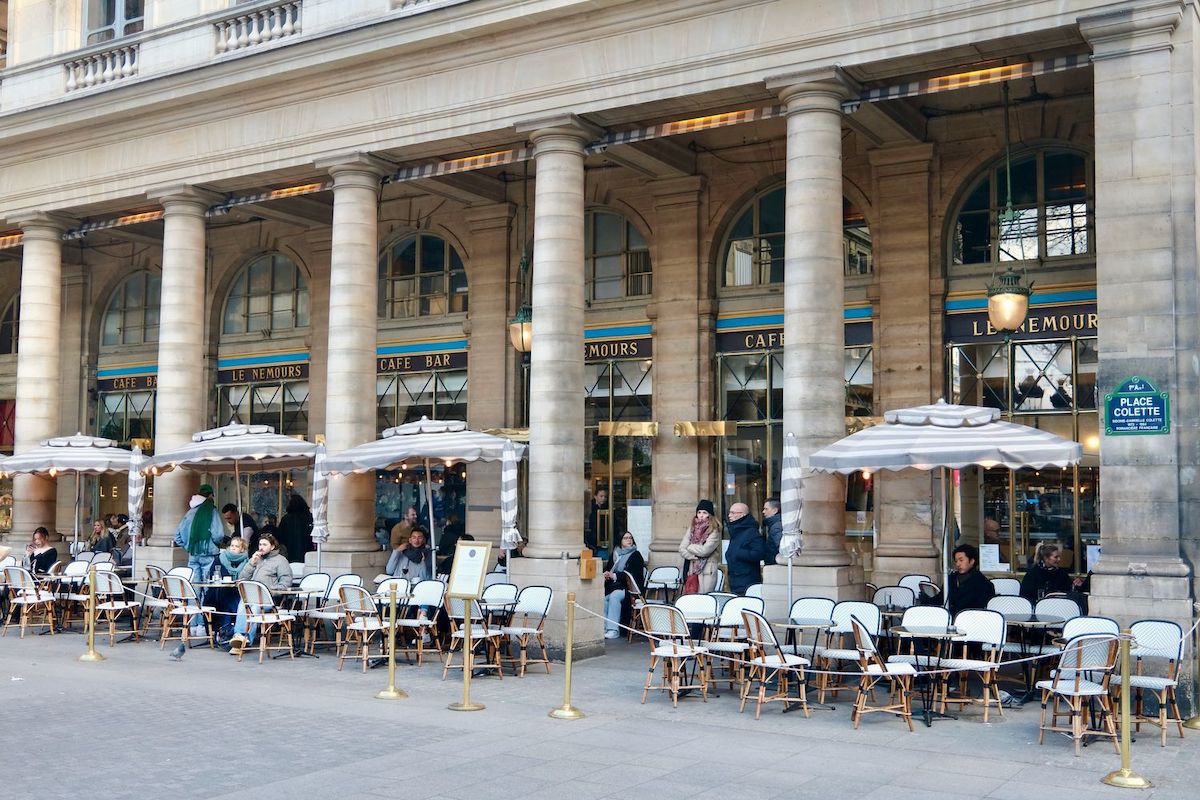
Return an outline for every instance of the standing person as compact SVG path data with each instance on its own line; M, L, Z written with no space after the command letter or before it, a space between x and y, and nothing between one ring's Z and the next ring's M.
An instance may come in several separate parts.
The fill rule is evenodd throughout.
M762 577L761 567L762 561L769 557L773 558L773 554L768 554L768 544L761 534L758 523L750 513L749 506L741 502L732 504L728 513L728 528L729 542L725 555L731 591L739 595L744 595L747 589L754 584L761 583Z
M233 529L231 536L240 537L248 541L256 540L259 534L258 527L249 513L243 511L241 515L241 525L237 525L238 515L238 507L232 503L227 503L222 507L221 512L222 519Z
M39 526L33 531L31 543L26 546L23 564L32 574L46 574L57 560L57 550L48 544L48 531L44 526Z
M291 588L293 577L289 562L279 551L279 543L275 537L269 535L260 535L259 548L250 558L241 572L241 579L257 581L264 584L272 593ZM257 625L248 625L247 618L248 611L244 603L239 602L235 622L231 653L237 655L247 646L253 643L256 637Z
M611 555L603 575L605 582L605 639L615 639L621 636L619 626L623 620L627 620L627 593L624 573L628 573L641 592L645 582L645 561L637 547L632 533L626 531Z
M587 524L584 533L584 545L594 552L597 551L601 533L601 529L605 524L604 520L609 517L611 510L608 505L608 490L599 487L594 493L586 520Z
M719 521L715 518L713 502L704 498L697 505L693 519L681 541L678 550L685 561L683 594L705 593L710 592L715 588L717 571L720 562L719 547L721 539L721 527Z
M432 555L427 545L427 532L424 526L418 524L413 527L407 544L394 549L387 564L385 571L389 576L407 578L411 584L431 578L431 568Z
M971 544L961 544L953 549L954 569L949 578L948 609L952 617L960 611L968 609L986 609L988 601L995 596L994 585L978 570L979 550Z
M278 546L289 561L303 564L307 552L315 549L312 539L313 518L311 512L304 498L297 494L292 494L289 498L285 513L280 522L277 537Z
M180 522L175 533L174 545L188 550L188 565L192 570L195 582L204 582L212 572L216 557L219 552L218 543L223 540L225 533L220 517L217 512L213 498L214 488L209 484L202 484L198 490L198 494L191 498L189 510Z
M780 545L783 533L782 529L781 504L779 497L771 497L764 502L763 511L763 524L768 545L768 557L763 560L768 564L774 564L780 549Z

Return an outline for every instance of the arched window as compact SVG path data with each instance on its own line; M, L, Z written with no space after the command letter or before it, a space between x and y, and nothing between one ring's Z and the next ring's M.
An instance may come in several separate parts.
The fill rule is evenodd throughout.
M648 244L639 231L621 215L604 211L588 211L586 217L585 252L586 284L586 300L597 301L626 297L649 296L652 292L652 271Z
M141 271L127 278L113 293L104 318L101 345L137 344L158 342L159 328L160 296L161 280L159 275L146 271Z
M468 308L468 289L466 273L461 258L455 249L442 238L430 233L421 233L402 238L385 249L378 262L378 316L382 318L405 319L466 312Z
M309 298L307 286L300 271L290 259L280 254L267 254L256 259L238 274L229 291L223 314L223 334L235 334L284 330L309 326Z
M16 354L18 350L20 296L18 292L10 301L5 308L0 323L0 355Z
M785 238L785 188L777 187L755 197L737 217L728 234L722 266L722 286L727 287L744 287L781 284L784 278ZM851 277L872 274L873 266L871 237L862 211L849 200L843 197L843 240L844 274Z
M1091 188L1092 163L1089 157L1078 152L1055 148L1046 148L1013 156L1009 170L1001 159L974 181L955 214L949 251L952 265L1039 261L1085 257L1094 254L1094 238L1091 233L1094 215ZM1009 194L1006 175L1010 170L1012 178L1012 215L1006 213Z

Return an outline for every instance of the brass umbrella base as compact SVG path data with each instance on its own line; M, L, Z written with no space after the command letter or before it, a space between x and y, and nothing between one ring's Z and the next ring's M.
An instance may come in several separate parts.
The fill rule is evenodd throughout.
M1143 789L1152 787L1154 785L1147 779L1127 768L1123 768L1110 773L1103 778L1102 782L1108 785L1120 788L1126 788Z

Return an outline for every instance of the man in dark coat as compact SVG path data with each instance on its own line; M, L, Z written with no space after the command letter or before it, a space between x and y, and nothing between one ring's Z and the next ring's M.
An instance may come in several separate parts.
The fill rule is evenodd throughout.
M761 565L763 561L774 556L768 554L769 545L760 532L758 523L751 514L747 505L739 502L732 505L729 510L727 530L729 541L725 556L731 591L742 596L750 586L761 582L762 578Z
M763 513L763 524L768 545L769 557L763 560L768 564L775 564L775 556L779 553L780 543L783 536L780 498L773 497L768 499L764 502Z

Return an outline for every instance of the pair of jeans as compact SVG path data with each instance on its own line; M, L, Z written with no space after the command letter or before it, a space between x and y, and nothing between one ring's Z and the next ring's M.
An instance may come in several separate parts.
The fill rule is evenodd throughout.
M189 554L187 565L192 571L193 575L192 582L199 583L206 582L212 574L216 559L216 555L193 555Z
M234 627L234 634L241 634L247 636L247 645L253 645L256 639L258 630L258 626L248 624L247 619L248 613L262 613L264 607L255 606L251 612L248 612L245 603L239 601L237 609Z
M622 607L626 594L625 589L616 589L605 596L604 602L605 614L605 631L619 631L619 626Z

